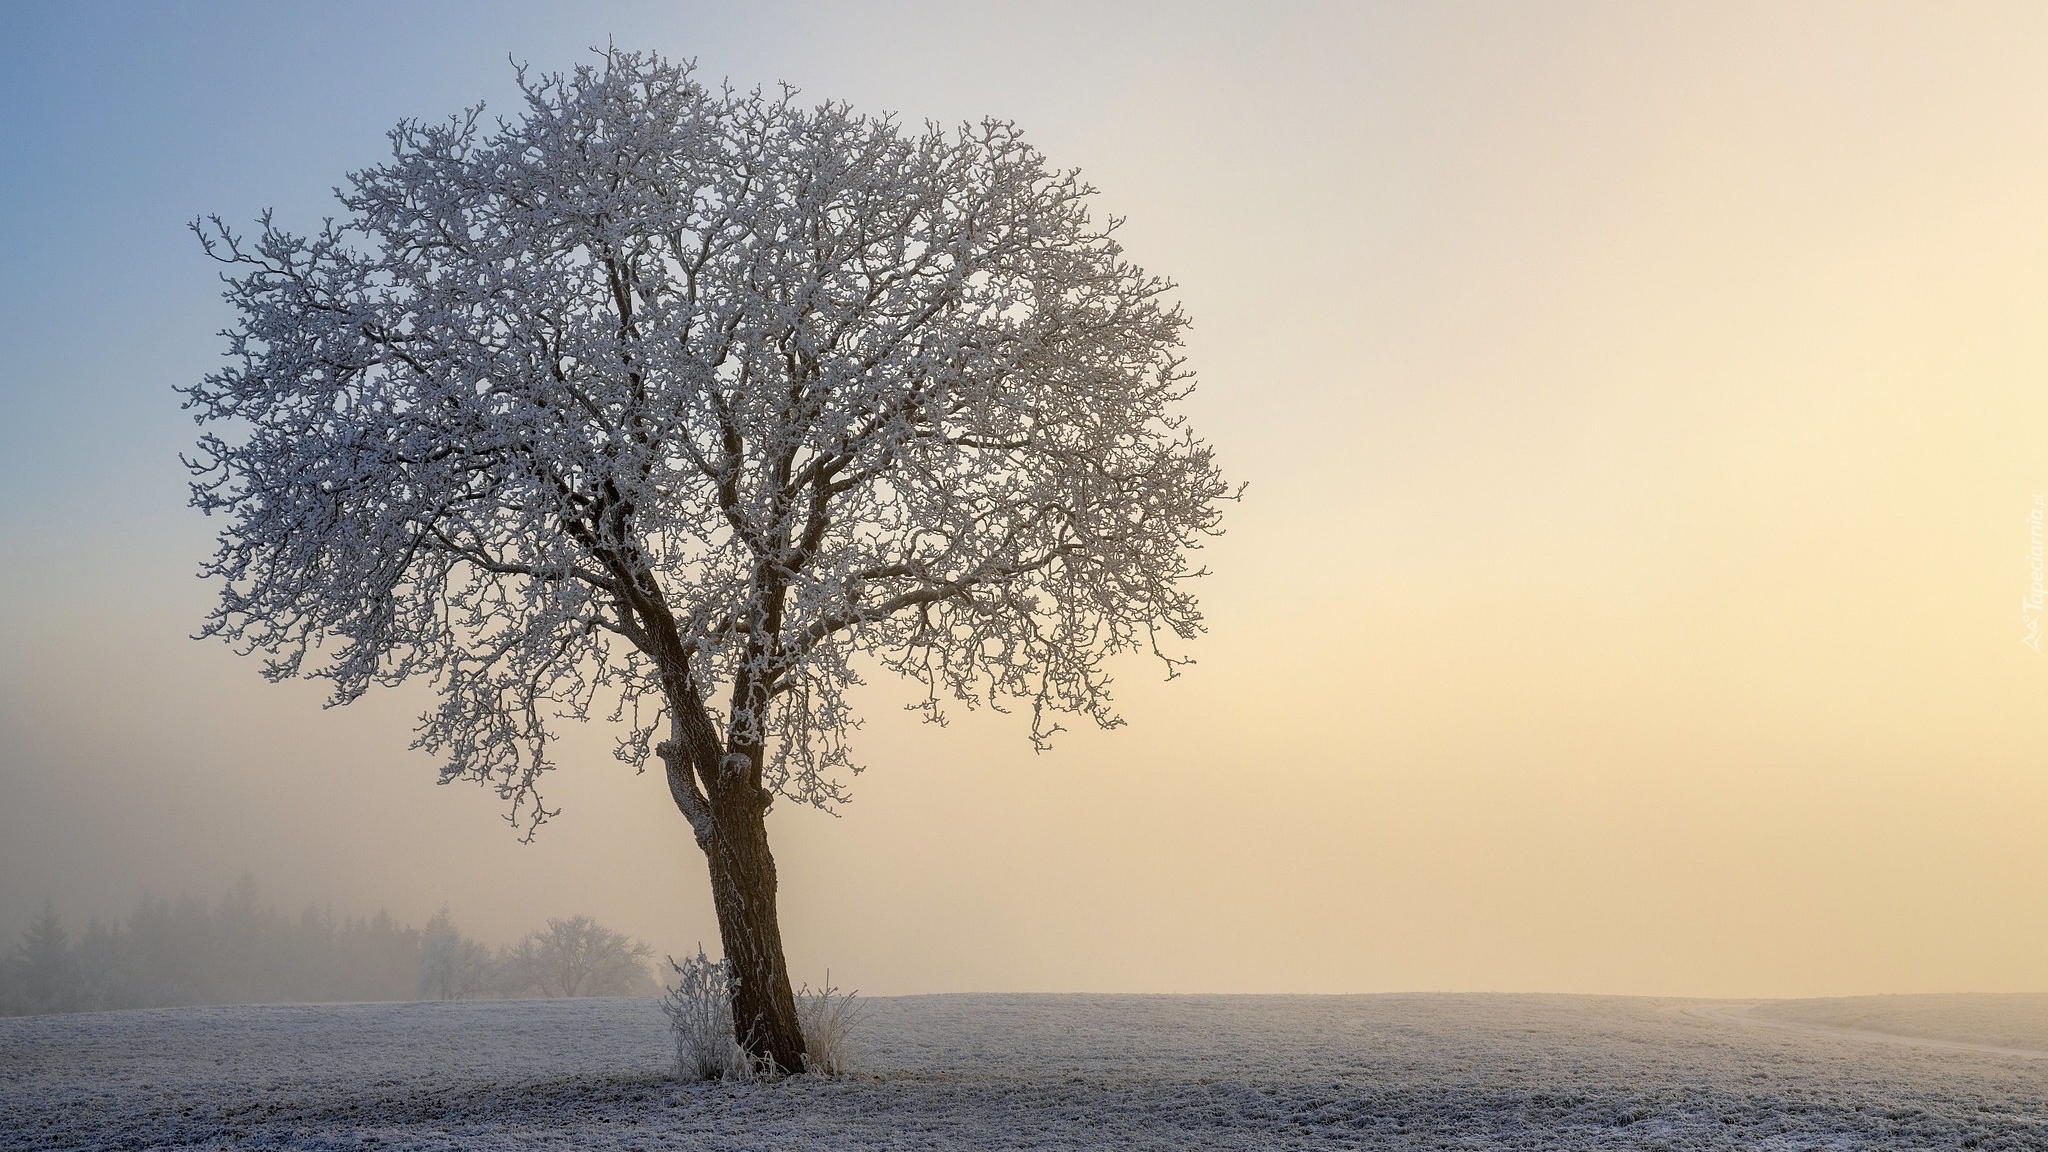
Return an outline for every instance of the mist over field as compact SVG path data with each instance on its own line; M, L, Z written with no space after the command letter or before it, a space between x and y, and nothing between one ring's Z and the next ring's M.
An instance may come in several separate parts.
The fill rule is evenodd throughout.
M23 1146L2048 1147L2048 9L2017 5L382 3L323 9L230 2L0 8L0 1144ZM417 656L422 675L331 707L332 685L265 681L266 632L196 639L222 598L282 618L333 608L304 668L344 666L342 697ZM372 260L288 239L334 216L390 243Z
M2037 5L1707 4L360 4L324 9L217 1L0 7L0 538L0 1144L9 1147L1155 1147L1159 1148L2048 1148L2048 667L2039 642L2048 602L2048 294L2048 11ZM301 671L339 670L332 685L262 674L316 616ZM334 217L370 252L297 242Z
M651 946L582 916L554 918L495 948L466 933L444 906L420 925L398 921L383 910L357 916L311 905L290 913L265 901L253 877L247 876L213 901L188 894L172 899L145 897L125 916L68 926L54 902L47 902L0 966L0 1015L118 1011L203 1005L503 998L658 995L657 975L666 972Z

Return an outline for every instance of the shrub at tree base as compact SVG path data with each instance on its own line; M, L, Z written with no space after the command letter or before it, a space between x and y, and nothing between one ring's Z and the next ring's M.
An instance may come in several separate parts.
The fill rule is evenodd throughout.
M755 1061L736 1039L732 1022L731 993L732 981L726 961L710 961L699 945L697 955L680 963L668 958L678 980L664 998L662 1006L676 1035L678 1074L682 1079L720 1079L753 1080L757 1074Z
M774 1070L750 1054L735 1037L731 1015L732 979L727 962L709 960L700 946L696 955L679 963L672 957L668 960L678 979L663 999L663 1009L676 1035L678 1076L686 1080L732 1079L748 1082ZM849 1069L849 1036L865 1013L855 994L832 987L828 976L824 988L814 991L807 986L795 993L796 1007L806 1050L803 1072L840 1076Z

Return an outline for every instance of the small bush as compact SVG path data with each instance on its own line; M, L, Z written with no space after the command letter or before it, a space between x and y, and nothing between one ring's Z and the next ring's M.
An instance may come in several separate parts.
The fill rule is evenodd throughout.
M676 1035L678 1076L683 1079L727 1079L751 1081L759 1075L754 1059L735 1041L731 1009L731 976L725 961L709 961L700 945L696 956L677 963L672 956L668 960L677 977L677 984L668 990L661 1005Z
M796 1004L799 1022L806 1046L806 1071L837 1076L847 1071L849 1059L848 1037L864 1015L865 1007L857 1002L857 992L842 992L831 985L828 970L825 987L813 992L807 985L797 993Z

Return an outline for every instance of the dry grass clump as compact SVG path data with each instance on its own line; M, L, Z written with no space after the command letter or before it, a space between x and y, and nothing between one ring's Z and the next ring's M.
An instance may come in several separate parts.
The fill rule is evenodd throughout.
M814 991L807 986L798 991L796 998L797 1013L806 1048L806 1072L839 1076L849 1069L849 1036L864 1015L865 1006L857 1002L857 992L844 992L831 985L828 969L824 988Z

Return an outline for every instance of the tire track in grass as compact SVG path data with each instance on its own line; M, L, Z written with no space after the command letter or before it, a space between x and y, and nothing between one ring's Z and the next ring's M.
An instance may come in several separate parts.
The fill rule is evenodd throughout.
M1826 1035L1863 1041L1921 1048L1960 1051L2033 1059L2048 1059L2048 1050L2011 1047L1877 1030L1755 1016L1753 1010L1766 1001L1721 1001L1715 1002L1676 1004L1665 1010L1691 1018L1733 1024L1745 1027L1773 1029L1813 1035Z

